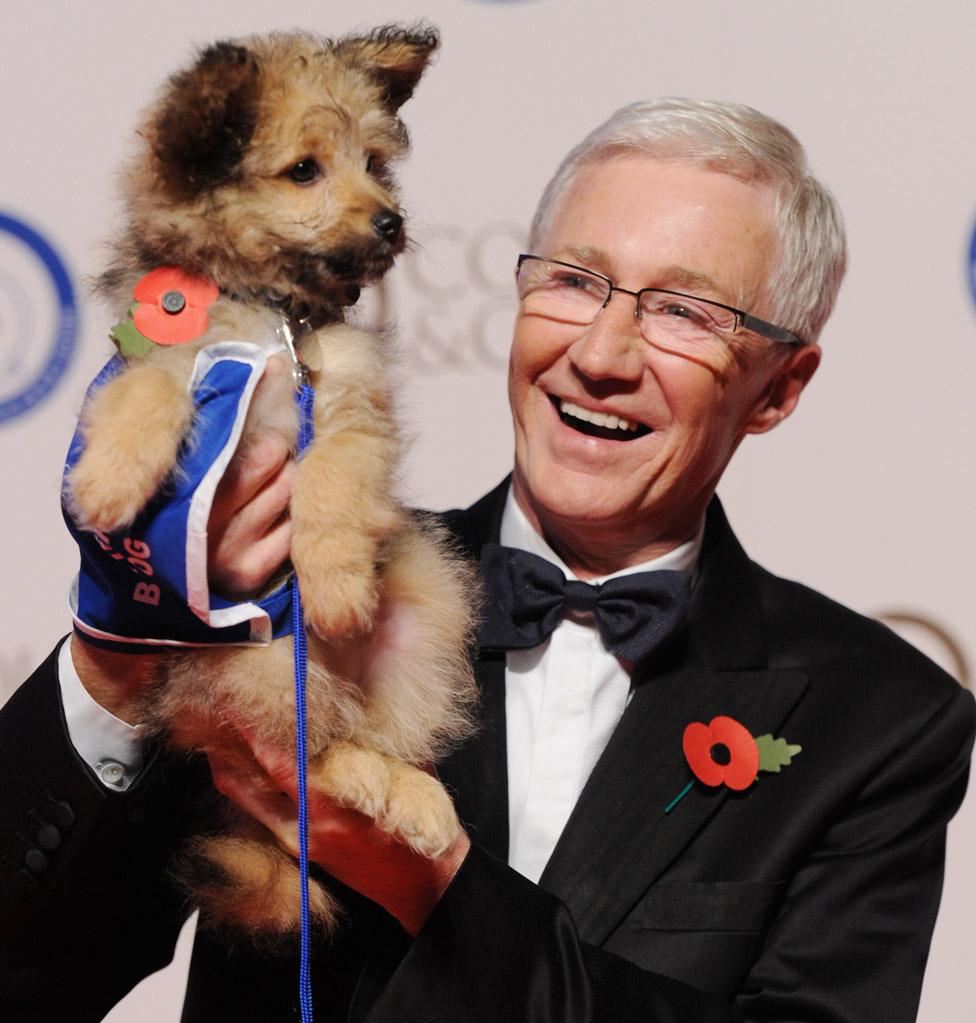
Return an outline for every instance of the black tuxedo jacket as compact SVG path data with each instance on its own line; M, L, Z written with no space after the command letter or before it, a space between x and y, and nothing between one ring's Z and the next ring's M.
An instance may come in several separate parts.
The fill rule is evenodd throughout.
M475 656L483 703L481 731L440 767L476 846L420 935L411 942L385 914L350 892L342 893L349 917L335 942L315 949L316 1019L395 1021L676 1021L680 1020L897 1021L913 1019L941 887L945 826L963 797L974 725L973 698L923 656L885 629L802 587L773 577L747 559L715 502L711 505L687 634L662 660L637 666L633 698L578 802L537 888L504 865L508 845L503 656ZM76 758L63 731L53 654L0 713L0 755L7 771L0 797L0 890L6 906L0 929L0 1003L8 1020L97 1020L141 976L167 962L184 909L164 870L209 785L205 765L158 755L129 793L107 793ZM291 1018L298 983L293 953L224 943L205 934L196 941L184 1019ZM696 785L668 815L663 810L691 779L680 745L686 724L731 715L754 734L781 734L804 749L780 774L764 774L742 794ZM499 531L505 484L469 509L444 518L471 557ZM58 848L39 850L40 821L55 827Z

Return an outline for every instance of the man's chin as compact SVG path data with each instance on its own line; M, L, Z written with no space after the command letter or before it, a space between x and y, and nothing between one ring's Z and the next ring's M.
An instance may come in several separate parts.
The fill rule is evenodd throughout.
M639 501L631 486L627 489L618 481L607 479L603 476L562 468L550 467L541 471L522 473L517 470L513 482L515 496L520 506L537 530L544 533L557 529L561 525L593 530L595 534L603 530L610 529L618 522L634 522L634 513Z

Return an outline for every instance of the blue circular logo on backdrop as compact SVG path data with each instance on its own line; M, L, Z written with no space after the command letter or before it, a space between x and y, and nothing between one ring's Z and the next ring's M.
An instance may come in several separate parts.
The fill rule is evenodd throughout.
M970 292L975 303L976 301L976 224L975 222L970 242L968 257L968 277Z
M67 370L75 349L78 333L78 318L75 291L66 266L51 244L31 226L7 214L0 213L0 422L19 416L34 407L51 393Z

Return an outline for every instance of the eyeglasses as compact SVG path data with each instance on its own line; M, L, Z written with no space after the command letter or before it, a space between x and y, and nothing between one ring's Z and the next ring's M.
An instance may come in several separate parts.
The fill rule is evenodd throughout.
M616 291L635 297L637 317L644 339L685 351L716 343L716 338L725 341L740 329L745 329L775 342L799 346L806 343L793 333L728 305L666 289L644 288L636 292L616 286L608 277L591 270L560 261L522 253L518 259L516 274L519 299L525 311L579 326L591 325Z

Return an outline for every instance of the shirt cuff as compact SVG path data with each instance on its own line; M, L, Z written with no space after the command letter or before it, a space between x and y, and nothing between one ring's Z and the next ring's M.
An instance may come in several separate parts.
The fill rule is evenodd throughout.
M114 791L126 791L144 767L141 729L117 718L94 700L83 685L71 658L71 636L62 644L58 660L58 671L62 703L68 734L74 748L105 788Z

